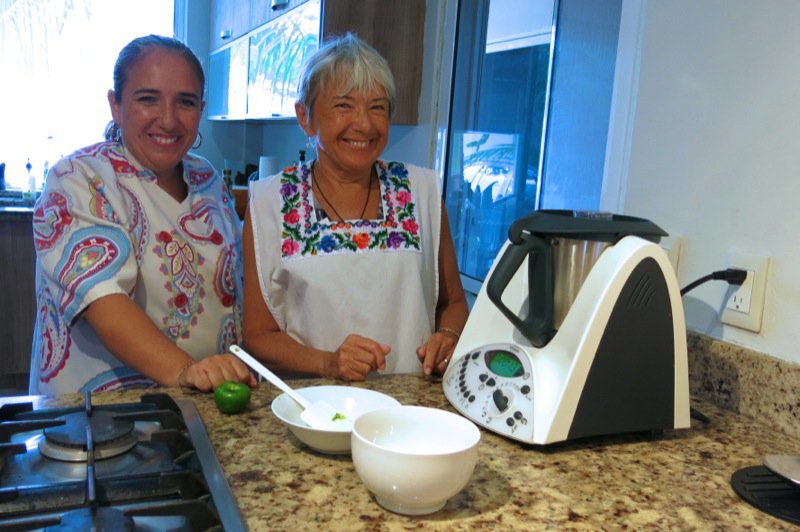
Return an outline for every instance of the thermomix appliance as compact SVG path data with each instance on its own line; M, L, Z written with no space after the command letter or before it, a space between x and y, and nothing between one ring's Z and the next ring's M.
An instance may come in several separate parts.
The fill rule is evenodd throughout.
M591 436L642 431L688 428L690 421L686 335L683 309L674 269L658 242L667 233L646 219L607 213L541 210L513 222L507 239L479 292L443 380L444 395L457 410L480 425L509 438L532 444L546 444Z

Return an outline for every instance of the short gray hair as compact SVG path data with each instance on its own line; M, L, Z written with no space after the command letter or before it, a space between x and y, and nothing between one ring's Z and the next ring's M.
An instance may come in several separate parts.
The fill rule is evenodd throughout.
M330 83L337 83L344 93L348 93L352 90L366 92L378 86L384 88L390 103L389 114L390 118L394 115L396 91L394 78L386 60L371 46L352 33L325 42L322 47L305 62L299 83L297 102L303 105L311 117L313 104L321 91Z

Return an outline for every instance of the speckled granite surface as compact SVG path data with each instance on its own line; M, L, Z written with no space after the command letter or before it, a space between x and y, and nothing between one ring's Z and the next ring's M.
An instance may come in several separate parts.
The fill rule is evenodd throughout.
M719 406L775 427L796 439L800 439L800 366L738 346L691 332L688 336L688 352L691 396L709 401Z
M732 472L759 463L764 454L800 454L800 443L749 418L700 400L692 404L712 420L708 426L693 420L692 429L673 431L656 437L637 435L598 438L544 447L526 446L482 430L478 464L469 484L440 511L425 517L407 517L390 513L376 504L360 481L349 457L332 457L314 453L297 441L271 413L270 402L279 392L263 383L254 393L250 407L244 414L229 416L218 413L211 395L169 389L174 397L195 400L242 513L251 530L471 530L475 529L576 530L798 530L795 526L761 512L740 499L729 485ZM390 394L403 403L451 409L443 395L440 381L412 375L395 375L359 384ZM133 391L95 395L96 403L138 400L139 394ZM295 387L332 382L303 380L294 382Z

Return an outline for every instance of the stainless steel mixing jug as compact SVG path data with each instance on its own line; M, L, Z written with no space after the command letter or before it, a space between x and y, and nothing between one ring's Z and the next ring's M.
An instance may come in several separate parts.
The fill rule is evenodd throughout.
M603 251L610 246L610 242L598 240L583 240L568 238L552 238L551 243L551 250L554 276L553 297L554 310L553 327L557 330L560 326L590 271Z
M515 221L509 230L509 243L487 282L487 296L535 347L542 347L553 337L563 321L589 273L604 250L625 236L634 235L655 242L668 234L648 220L621 215L581 211L542 210ZM521 317L502 302L502 293L526 258L528 259L528 302L527 315Z

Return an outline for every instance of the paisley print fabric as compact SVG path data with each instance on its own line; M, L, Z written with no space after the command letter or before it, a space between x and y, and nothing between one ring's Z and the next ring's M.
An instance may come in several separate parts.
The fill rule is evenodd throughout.
M45 188L35 208L33 226L37 255L37 323L34 337L30 393L52 394L154 386L153 382L123 364L107 351L81 314L91 302L107 295L124 294L140 306L162 332L195 359L223 351L240 338L241 265L240 224L232 208L232 198L216 172L204 159L189 154L183 159L184 179L188 186L188 197L180 204L159 188L154 174L140 165L121 144L106 141L80 150L54 164L47 177Z
M105 189L103 179L99 176L94 176L89 180L91 193L90 206L90 211L94 216L118 225L119 221L111 205L105 196Z
M61 371L66 362L71 345L71 340L68 329L49 289L45 288L39 295L39 305L37 317L37 324L33 342L34 350L44 354L39 363L38 371L42 382L48 382Z
M236 263L237 253L234 245L229 245L227 249L220 253L217 266L215 270L216 274L214 281L214 286L217 296L224 306L229 307L233 306L236 300Z
M228 348L231 345L238 342L237 335L238 337L237 321L241 321L231 316L225 316L219 328L220 332L217 343L218 348L217 351L221 352L225 352Z
M131 237L131 242L138 262L142 262L144 247L148 239L149 233L148 219L143 210L141 203L133 192L120 185L120 190L127 196L129 211L129 221L127 229Z
M179 219L179 224L182 230L191 236L194 240L205 241L218 245L223 242L223 238L217 226L223 215L218 205L211 201L204 199L192 205L191 211Z
M203 257L196 252L192 245L175 232L162 231L157 237L158 242L153 248L153 252L164 261L160 269L165 278L164 289L172 296L167 302L170 312L162 318L163 331L166 335L174 340L180 338L189 339L191 332L191 328L197 324L199 316L204 311L203 300L205 298L204 279L199 273L200 266L204 263Z
M65 195L55 191L42 194L40 202L36 206L33 213L33 223L34 243L37 250L46 250L50 248L56 243L73 220Z
M77 230L70 238L65 247L65 252L56 265L56 274L59 284L63 289L60 310L68 322L72 320L88 290L94 283L108 279L116 275L128 256L129 245L123 232L113 227L95 227Z
M126 367L120 367L105 372L98 375L84 384L78 391L81 393L89 392L94 393L129 388L146 388L157 387L156 383L130 368Z

